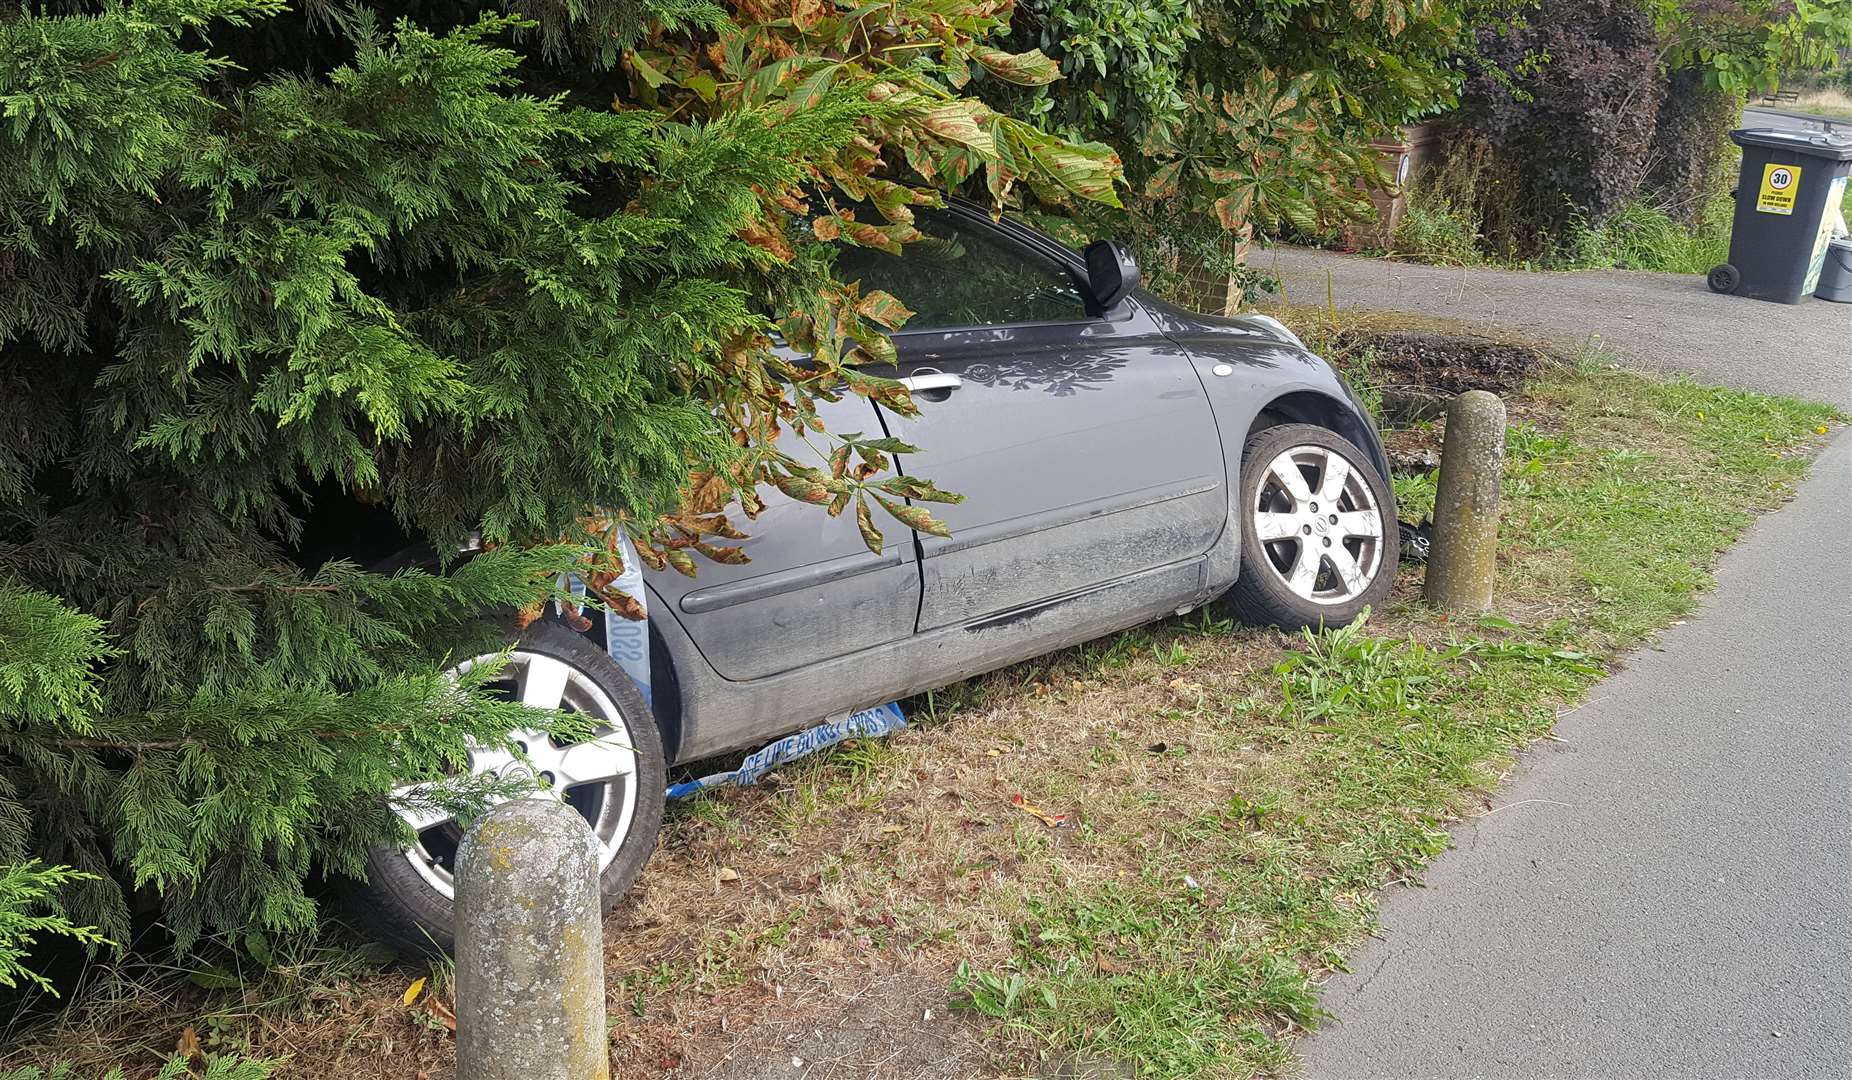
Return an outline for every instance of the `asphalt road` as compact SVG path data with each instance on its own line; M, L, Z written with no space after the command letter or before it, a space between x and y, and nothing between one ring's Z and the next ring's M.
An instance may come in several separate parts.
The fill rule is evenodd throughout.
M1817 131L1852 131L1852 119L1828 117L1784 109L1749 106L1744 109L1742 127L1749 128L1773 128L1778 130Z
M1852 411L1852 305L1817 301L1791 306L1711 293L1700 276L1620 271L1533 272L1439 267L1352 256L1306 248L1278 247L1256 253L1251 265L1280 277L1289 303L1414 312L1455 320L1490 333L1508 329L1554 342L1572 353L1592 344L1604 345L1629 363L1665 371L1690 373L1709 382L1825 400Z
M1320 1080L1465 1078L1852 1078L1852 697L1852 437L1841 436L1790 505L1761 521L1722 561L1718 588L1695 618L1665 634L1660 650L1644 652L1556 727L1563 742L1531 753L1495 809L1456 833L1457 846L1425 874L1426 889L1398 890L1383 905L1387 935L1352 958L1352 973L1331 980L1324 1004L1341 1021L1301 1044L1306 1076Z

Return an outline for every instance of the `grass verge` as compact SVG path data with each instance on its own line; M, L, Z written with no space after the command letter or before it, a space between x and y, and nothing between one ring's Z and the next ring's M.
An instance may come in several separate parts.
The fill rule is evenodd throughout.
M1448 824L1477 811L1512 761L1625 650L1694 608L1719 551L1792 488L1835 414L1821 405L1645 378L1592 359L1552 369L1513 399L1497 616L1448 621L1417 603L1418 572L1404 572L1392 601L1363 625L1311 638L1238 628L1204 611L1041 658L913 701L911 731L792 765L761 789L715 791L677 808L642 886L607 925L614 1062L624 1075L778 1076L794 1057L820 1075L851 1075L877 1060L896 1075L1040 1075L1239 1076L1288 1068L1293 1034L1319 1022L1318 982L1376 927L1376 892L1411 875L1448 845ZM61 1058L150 1068L188 1030L225 1052L291 1056L278 1076L450 1076L454 1062L441 1011L406 986L425 972L314 958L218 989L193 974L150 976L86 996L53 1025L12 1032L0 1068ZM1432 477L1418 472L1396 478L1406 517L1432 495ZM866 1032L850 1022L872 1000L886 1019ZM1394 433L1391 443L1433 442L1431 424Z

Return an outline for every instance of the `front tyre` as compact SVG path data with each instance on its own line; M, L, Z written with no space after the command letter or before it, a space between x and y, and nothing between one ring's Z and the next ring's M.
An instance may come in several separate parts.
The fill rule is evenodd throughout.
M1233 613L1244 622L1292 629L1345 626L1389 594L1399 557L1392 490L1361 450L1334 432L1313 425L1289 424L1267 428L1250 439L1244 450L1238 505L1241 540L1239 577L1225 598Z
M548 785L531 797L561 799L580 812L599 841L602 892L606 911L631 887L652 852L663 814L667 767L656 722L635 685L601 648L558 622L541 620L520 631L493 688L534 707L571 711L588 717L594 724L594 738L566 745L539 730L512 733L528 760L498 749L470 753L471 773L532 771ZM454 868L463 829L440 811L401 806L398 812L416 834L410 847L377 846L368 853L368 881L356 890L355 915L378 937L412 950L454 948ZM459 666L460 671L491 657L484 657Z

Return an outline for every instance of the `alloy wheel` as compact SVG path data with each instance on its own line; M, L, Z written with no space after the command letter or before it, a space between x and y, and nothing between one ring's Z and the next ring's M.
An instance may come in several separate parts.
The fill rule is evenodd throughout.
M1281 452L1268 463L1251 512L1256 536L1265 550L1267 563L1288 589L1302 598L1321 605L1340 605L1366 592L1381 568L1385 541L1383 517L1364 471L1338 451L1306 443Z
M517 751L484 747L471 749L467 768L470 774L539 779L540 785L529 797L562 800L582 814L598 840L600 873L612 862L630 831L637 804L637 760L628 723L613 701L587 674L559 658L539 652L513 651L490 688L532 707L578 713L592 721L592 738L565 744L544 730L524 729L510 733ZM454 898L455 859L464 831L447 813L421 797L424 785L409 785L394 792L394 809L416 834L415 841L403 853L421 878L447 898ZM456 675L493 656L483 656L457 667Z

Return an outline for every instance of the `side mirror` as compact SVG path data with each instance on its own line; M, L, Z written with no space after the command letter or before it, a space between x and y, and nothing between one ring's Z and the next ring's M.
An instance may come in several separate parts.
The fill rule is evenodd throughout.
M1087 267L1089 288L1094 300L1102 310L1110 310L1140 284L1140 272L1135 260L1125 246L1116 241L1102 240L1091 244L1083 251Z

